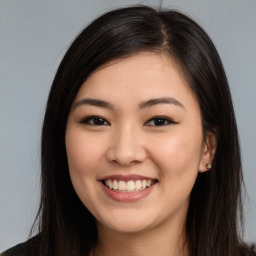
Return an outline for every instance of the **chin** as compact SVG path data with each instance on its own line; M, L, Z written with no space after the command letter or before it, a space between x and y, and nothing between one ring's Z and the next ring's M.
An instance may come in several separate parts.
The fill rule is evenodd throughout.
M142 232L149 229L152 227L154 222L152 217L143 215L143 214L134 213L126 214L122 213L118 213L118 214L109 215L108 218L103 218L102 217L100 221L97 220L98 224L98 227L109 229L115 232L126 233L137 233Z
M124 233L128 233L126 234L133 233L140 233L148 229L150 227L146 224L142 223L130 223L126 222L128 223L112 224L114 223L107 225L109 224L101 224L104 228L112 230L113 232Z

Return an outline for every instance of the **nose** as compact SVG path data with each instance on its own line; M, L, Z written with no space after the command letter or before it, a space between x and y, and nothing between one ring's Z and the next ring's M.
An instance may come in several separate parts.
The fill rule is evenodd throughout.
M107 154L108 161L124 166L129 166L138 163L143 162L147 156L143 141L143 135L139 131L135 129L130 126L127 126L115 131L114 130L110 140L111 140L110 145L108 149Z

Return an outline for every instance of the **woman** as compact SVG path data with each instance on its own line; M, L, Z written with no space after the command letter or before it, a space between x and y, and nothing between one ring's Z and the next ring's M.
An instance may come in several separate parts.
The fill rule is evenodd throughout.
M237 211L241 211L241 185L242 181L241 162L236 123L228 83L218 54L213 44L202 28L189 18L176 11L159 11L143 6L114 10L98 18L80 33L68 50L59 67L50 92L42 131L42 195L37 219L39 224L38 234L27 242L7 251L3 255L113 255L176 255L216 256L255 255L251 249L241 242L238 232Z

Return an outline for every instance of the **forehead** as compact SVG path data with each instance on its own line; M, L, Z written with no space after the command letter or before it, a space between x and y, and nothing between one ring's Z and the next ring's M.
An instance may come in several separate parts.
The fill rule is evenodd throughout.
M157 54L149 52L141 52L129 57L115 60L108 63L95 70L85 82L80 89L78 93L75 101L81 100L84 97L95 97L113 102L120 105L146 100L150 98L169 97L173 97L190 104L196 100L194 96L182 75L178 66L174 60L164 54Z

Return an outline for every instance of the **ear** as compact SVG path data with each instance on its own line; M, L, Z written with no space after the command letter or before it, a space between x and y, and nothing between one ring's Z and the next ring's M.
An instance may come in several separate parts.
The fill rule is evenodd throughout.
M211 169L209 168L207 168L207 164L212 164L213 159L216 151L217 145L217 138L215 133L211 132L206 132L205 139L202 145L202 149L201 158L199 165L199 172L202 173L206 172L207 171Z

